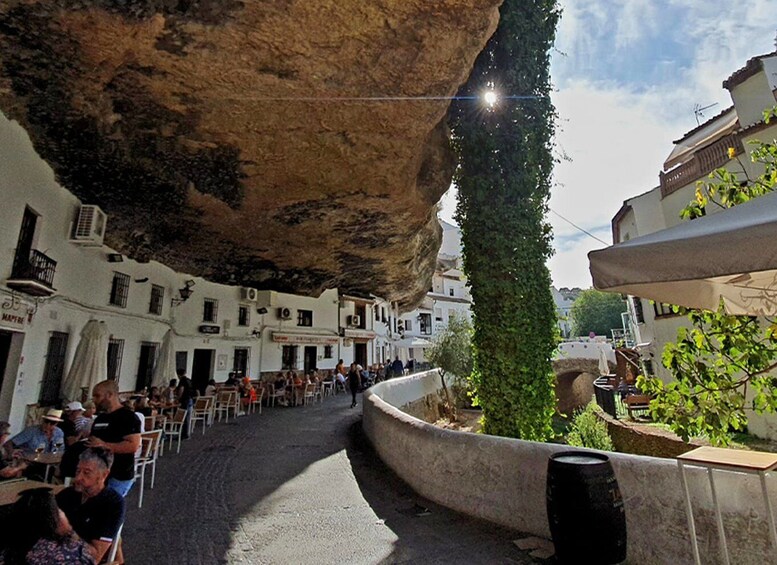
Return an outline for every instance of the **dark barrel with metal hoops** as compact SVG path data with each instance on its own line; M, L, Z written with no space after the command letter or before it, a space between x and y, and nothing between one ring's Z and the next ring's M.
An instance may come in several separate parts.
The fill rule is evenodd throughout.
M627 537L624 505L611 463L606 455L593 452L567 451L556 453L550 457L547 475L547 510L550 528L558 562L563 563L615 564L626 560Z

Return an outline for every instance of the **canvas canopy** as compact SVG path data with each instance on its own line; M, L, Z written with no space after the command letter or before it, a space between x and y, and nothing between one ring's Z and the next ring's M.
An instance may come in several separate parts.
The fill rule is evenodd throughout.
M588 254L595 289L620 292L669 304L715 310L722 299L727 313L742 315L777 315L777 193L772 193L731 208Z
M69 401L82 400L82 392L85 388L88 397L95 384L107 378L107 356L109 332L104 322L92 319L87 322L81 332L81 338L78 345L70 368L61 385L62 397Z

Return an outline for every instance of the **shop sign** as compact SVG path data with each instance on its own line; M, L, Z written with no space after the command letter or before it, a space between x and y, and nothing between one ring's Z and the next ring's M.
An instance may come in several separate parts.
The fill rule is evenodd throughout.
M285 344L295 344L336 345L338 342L338 336L330 336L303 334L296 334L273 332L272 337L273 342Z
M37 309L37 305L31 305L19 299L19 296L6 296L0 307L0 326L10 329L17 330L24 330L27 324L31 323Z
M199 325L199 332L205 334L214 335L220 333L220 326L216 325Z

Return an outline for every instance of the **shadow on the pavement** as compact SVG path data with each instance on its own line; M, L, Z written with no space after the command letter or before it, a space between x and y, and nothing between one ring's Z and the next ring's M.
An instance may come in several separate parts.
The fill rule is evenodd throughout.
M364 434L360 419L349 427L349 440L346 452L351 462L352 469L363 496L375 513L397 537L392 554L383 560L381 564L414 563L524 563L535 563L532 559L513 544L513 540L526 536L513 530L470 517L434 503L420 496L383 463Z

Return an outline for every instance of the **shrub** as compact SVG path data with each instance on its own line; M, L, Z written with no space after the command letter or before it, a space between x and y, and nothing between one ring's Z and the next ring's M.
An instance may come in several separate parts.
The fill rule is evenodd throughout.
M607 451L614 451L612 440L607 430L607 425L597 414L599 407L592 401L584 409L576 411L567 436L567 444L571 446L582 447L602 450Z

